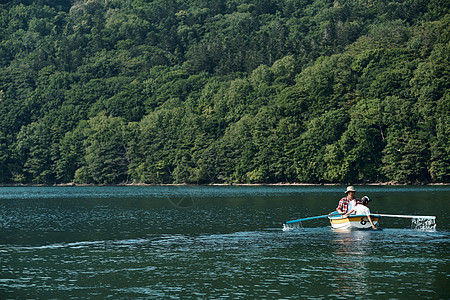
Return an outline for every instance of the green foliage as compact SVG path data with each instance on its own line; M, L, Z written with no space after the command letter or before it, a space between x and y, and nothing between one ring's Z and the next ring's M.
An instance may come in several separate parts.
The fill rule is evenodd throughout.
M23 126L17 136L16 152L23 164L23 169L29 176L27 179L37 183L45 183L54 181L54 175L52 170L48 167L52 165L52 150L49 124L33 122L27 126Z
M59 183L68 182L110 184L126 182L162 183L191 183L352 182L396 181L410 183L449 182L450 178L450 73L449 1L434 0L344 1L301 0L273 1L124 0L42 1L10 1L0 5L0 177L0 183Z
M87 174L95 183L110 184L112 183L126 181L127 177L128 167L129 162L127 146L124 139L124 125L123 120L119 117L109 117L102 113L97 116L90 119L84 133L86 138L84 142L85 150L85 164L78 173L78 178L85 178Z

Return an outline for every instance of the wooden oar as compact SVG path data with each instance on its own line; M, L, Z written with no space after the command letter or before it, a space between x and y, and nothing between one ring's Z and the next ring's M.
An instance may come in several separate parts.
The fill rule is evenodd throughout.
M330 215L326 214L328 215L324 215L309 217L295 220L287 221L286 220L285 224L289 224L296 223L304 221L312 220L315 219L326 218ZM335 211L331 213L329 214L332 215L333 215L338 213L339 212Z
M374 217L388 217L405 218L411 218L428 219L436 219L436 216L424 216L406 215L401 215L383 214L373 214Z

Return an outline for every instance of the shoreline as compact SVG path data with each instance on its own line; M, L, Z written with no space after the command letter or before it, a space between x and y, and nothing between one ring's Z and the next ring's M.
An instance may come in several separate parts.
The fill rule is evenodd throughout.
M106 187L109 186L113 187L117 186L150 186L148 187L157 186L288 186L344 186L348 185L363 186L449 186L450 183L416 183L412 184L395 182L391 182L369 183L222 183L200 184L188 184L184 183L180 184L158 184L136 183L105 184L81 184L70 182L72 183L48 184L22 184L18 183L8 184L0 184L0 187L72 187L95 186L102 186Z

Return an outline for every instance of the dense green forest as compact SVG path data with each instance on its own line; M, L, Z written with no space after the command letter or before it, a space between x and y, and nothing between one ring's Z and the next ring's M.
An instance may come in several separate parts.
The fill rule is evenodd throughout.
M446 0L91 0L61 1L51 0L21 1L0 1L0 68L0 183L95 183L100 184L133 183L352 183L393 181L407 183L450 182L450 2Z

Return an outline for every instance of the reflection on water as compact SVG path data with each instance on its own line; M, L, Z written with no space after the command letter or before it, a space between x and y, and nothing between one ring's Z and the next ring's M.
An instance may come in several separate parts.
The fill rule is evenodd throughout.
M372 239L370 238L372 233L366 230L333 230L334 234L332 241L334 245L333 253L338 259L336 262L335 267L338 271L334 273L333 279L335 283L333 284L336 290L337 295L344 296L348 296L354 294L365 295L368 291L368 282L370 274L365 257L371 254L367 250L371 248Z

